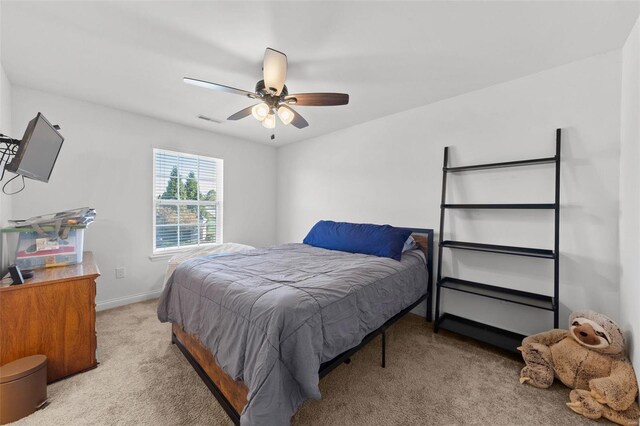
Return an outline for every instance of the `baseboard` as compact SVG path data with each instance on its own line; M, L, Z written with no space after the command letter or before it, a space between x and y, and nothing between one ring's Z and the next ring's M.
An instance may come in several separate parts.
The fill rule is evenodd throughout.
M418 316L426 317L426 301L425 301L421 303L412 310L410 312L413 314L420 315Z
M148 292L133 295L116 298L101 302L96 303L96 310L100 311L117 307L126 305L151 299L158 298L162 292L162 290L156 290Z

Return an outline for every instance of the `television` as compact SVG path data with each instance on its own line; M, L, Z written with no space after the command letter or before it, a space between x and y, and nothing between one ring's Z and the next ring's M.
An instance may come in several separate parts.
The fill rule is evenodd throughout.
M29 122L22 139L19 143L18 150L12 161L5 166L6 170L32 179L44 182L48 182L62 145L64 138L50 122L39 112L36 117Z

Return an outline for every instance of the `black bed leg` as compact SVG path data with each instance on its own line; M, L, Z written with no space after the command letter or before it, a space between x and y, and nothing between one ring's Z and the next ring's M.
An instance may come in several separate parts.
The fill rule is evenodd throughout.
M382 368L386 368L386 333L384 330L382 333Z

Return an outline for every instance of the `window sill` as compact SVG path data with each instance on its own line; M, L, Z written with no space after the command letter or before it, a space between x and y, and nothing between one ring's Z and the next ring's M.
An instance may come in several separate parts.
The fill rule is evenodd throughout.
M199 247L220 245L223 243L212 243L208 244L202 244L198 246L186 247L182 248L153 253L147 257L152 261L162 261L170 259L173 256L177 254L184 253L188 252L195 249Z
M182 249L177 249L154 253L148 256L151 261L158 261L167 260L173 256L177 254L188 252L188 251L194 249L192 248L184 248Z
M162 253L152 254L147 257L152 261L158 261L167 260L171 258L171 257L176 254L181 252L179 251L174 251L170 252Z

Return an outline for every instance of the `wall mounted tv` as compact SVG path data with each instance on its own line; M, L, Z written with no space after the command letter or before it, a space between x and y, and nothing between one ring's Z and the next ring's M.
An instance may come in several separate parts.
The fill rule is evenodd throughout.
M29 122L22 139L19 143L18 150L12 161L5 166L6 170L29 178L45 182L48 182L62 145L64 138L50 122L39 112L36 117Z

